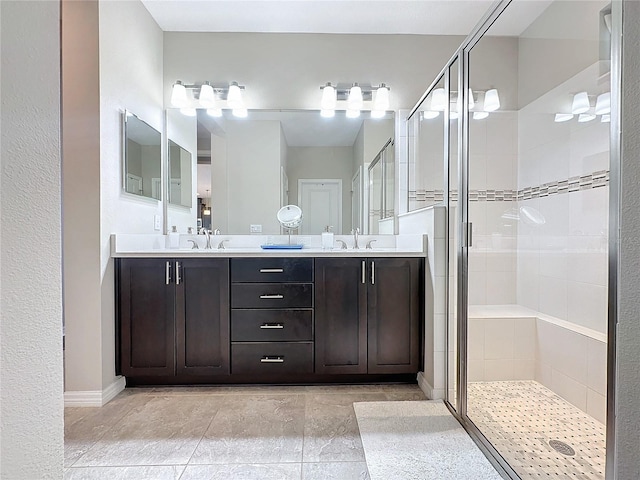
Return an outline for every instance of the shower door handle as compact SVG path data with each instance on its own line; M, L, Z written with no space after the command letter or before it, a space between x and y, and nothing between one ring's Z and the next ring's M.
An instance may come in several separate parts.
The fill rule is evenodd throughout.
M472 247L472 241L473 237L472 230L472 223L470 222L463 222L462 225L462 243L463 247L468 247L466 248Z
M468 239L468 247L472 247L473 243L473 226L472 222L469 222L468 225L468 235L467 233Z

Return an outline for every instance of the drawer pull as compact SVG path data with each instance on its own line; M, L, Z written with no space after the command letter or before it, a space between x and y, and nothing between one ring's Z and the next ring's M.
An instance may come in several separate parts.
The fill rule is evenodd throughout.
M260 329L284 329L284 326L281 324L270 324L266 323L261 325L260 324Z
M284 358L280 356L274 357L265 356L261 358L260 362L263 363L284 363Z
M283 273L284 271L284 269L280 268L262 268L261 270L260 268L260 273Z
M283 295L279 294L274 294L272 295L266 294L264 295L260 295L260 299L283 299L284 297Z

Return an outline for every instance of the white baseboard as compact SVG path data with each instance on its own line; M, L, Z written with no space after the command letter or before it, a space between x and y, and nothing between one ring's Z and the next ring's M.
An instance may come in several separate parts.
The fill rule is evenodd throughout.
M106 404L125 388L126 384L125 377L119 375L115 381L103 390L87 391L68 391L64 392L64 407L100 407Z
M417 377L418 387L424 392L428 399L433 400L439 400L445 398L445 393L444 389L436 389L430 385L425 376L423 372L418 372Z

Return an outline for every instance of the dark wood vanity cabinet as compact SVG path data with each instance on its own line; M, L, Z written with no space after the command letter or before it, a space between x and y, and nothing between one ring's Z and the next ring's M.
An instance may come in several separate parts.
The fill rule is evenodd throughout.
M163 259L125 258L119 260L118 275L120 358L120 374L132 377L202 375L229 375L229 259Z
M315 367L316 373L337 374L389 374L416 373L419 368L420 356L421 278L423 261L419 258L317 258L316 263L316 307Z

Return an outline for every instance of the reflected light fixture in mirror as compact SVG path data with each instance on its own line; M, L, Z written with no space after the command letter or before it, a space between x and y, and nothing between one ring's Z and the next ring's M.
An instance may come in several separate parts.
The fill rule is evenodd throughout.
M207 188L207 191L206 189L207 195L204 200L203 215L208 216L212 215L211 214L210 199L209 192L210 192Z
M587 113L581 113L578 118L578 122L581 123L583 123L591 121L595 119L596 117L596 115L595 114Z
M487 112L492 112L498 110L500 107L500 102L499 95L497 89L491 89L487 90L485 94L483 110Z
M383 118L390 105L389 96L389 89L383 82L376 91L374 106L370 116L373 118Z
M431 105L431 110L439 112L444 111L447 103L446 96L444 88L437 88L432 92Z
M596 102L595 111L595 115L601 115L610 114L611 109L610 108L610 92L605 92L605 93L598 95Z
M586 112L589 110L590 106L588 95L586 91L580 92L574 95L572 103L571 113L575 115L581 114Z
M481 120L486 119L489 115L489 113L485 111L476 111L478 112L473 112L473 119L476 120Z
M556 123L560 123L568 121L574 118L574 114L556 113L555 116L554 120Z

